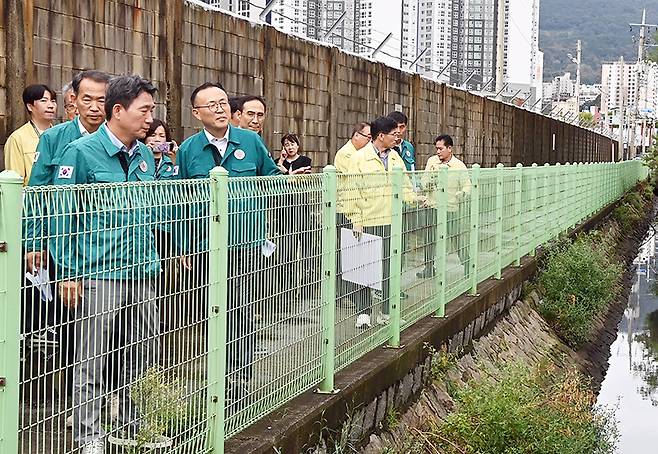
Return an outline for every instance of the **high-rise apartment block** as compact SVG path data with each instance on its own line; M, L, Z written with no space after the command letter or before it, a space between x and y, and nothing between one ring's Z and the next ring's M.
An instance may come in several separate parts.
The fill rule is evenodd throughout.
M275 0L275 4L266 21L283 31L326 41L347 51L370 57L378 47L375 58L392 66L413 70L427 77L475 90L495 89L497 37L500 28L504 29L504 72L505 82L540 97L543 67L543 55L538 48L539 16L539 0L504 0L506 22L499 28L498 19L499 0ZM255 10L261 9L274 0L208 0L221 7L252 18ZM327 31L343 17L332 33L326 36Z

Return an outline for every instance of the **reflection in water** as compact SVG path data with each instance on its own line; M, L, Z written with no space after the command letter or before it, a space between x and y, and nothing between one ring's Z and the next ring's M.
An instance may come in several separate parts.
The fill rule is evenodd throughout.
M623 454L655 452L658 444L658 297L653 293L658 276L656 269L656 237L652 232L645 240L635 260L636 274L627 307L618 328L618 336L611 348L610 364L598 398L599 404L618 408L616 414L620 436L618 452Z
M635 336L635 341L643 343L644 348L642 360L633 360L632 365L633 371L642 379L643 383L638 390L644 398L650 400L653 406L658 405L657 393L658 385L658 311L649 313L645 321L645 331Z

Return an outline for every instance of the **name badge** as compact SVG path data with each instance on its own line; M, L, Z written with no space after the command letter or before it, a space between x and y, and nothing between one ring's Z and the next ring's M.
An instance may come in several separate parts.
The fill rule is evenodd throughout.
M41 152L35 152L35 153L34 157L33 162L36 163L39 157L40 153Z
M243 160L245 157L245 153L243 150L239 149L238 149L234 152L234 156L239 160Z

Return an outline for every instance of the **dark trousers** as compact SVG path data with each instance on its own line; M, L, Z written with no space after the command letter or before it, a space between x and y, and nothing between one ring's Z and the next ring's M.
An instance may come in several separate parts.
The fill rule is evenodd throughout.
M459 211L448 211L446 216L447 224L447 246L446 250L447 254L457 253L461 263L464 267L467 274L469 269L469 246L468 222ZM434 208L427 208L425 211L425 227L424 241L425 245L424 250L424 256L425 266L428 270L433 269L434 265L436 246L436 233L438 221L438 211Z

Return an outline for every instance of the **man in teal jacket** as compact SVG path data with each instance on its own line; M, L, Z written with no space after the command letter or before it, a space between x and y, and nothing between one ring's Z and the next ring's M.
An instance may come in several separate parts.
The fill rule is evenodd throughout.
M159 348L159 319L154 282L160 270L160 261L155 249L152 230L153 225L150 187L141 185L122 187L111 183L128 182L148 182L154 180L155 164L152 154L138 139L144 136L152 120L154 85L139 76L118 76L108 84L105 106L108 121L96 133L73 142L62 152L54 181L56 185L104 183L103 187L62 189L59 194L65 202L61 205L59 216L63 231L62 248L55 251L65 279L60 284L60 294L63 304L76 310L75 333L76 341L73 390L74 416L73 436L82 445L82 454L101 454L105 452L105 432L101 424L101 408L106 390L105 363L112 352L115 327L123 326L125 349L119 375L119 424L124 431L119 435L111 434L110 441L121 445L135 444L139 418L129 395L129 385L135 383L146 369L157 363Z
M393 111L388 116L396 121L398 125L396 132L396 145L393 147L403 159L407 171L416 171L415 165L416 163L415 154L415 148L410 142L406 140L406 134L408 122L408 117L403 113L399 111Z
M95 70L86 70L77 74L73 80L72 87L76 96L75 102L79 115L72 120L55 126L47 130L41 135L37 148L37 156L28 185L33 186L43 186L52 185L55 179L58 166L58 161L65 147L70 143L97 130L105 120L104 104L107 85L110 79L109 75L103 72ZM43 197L43 193L27 192L25 206L26 206L25 243L27 268L31 270L40 266L46 248L42 240L48 236L48 229L43 220L48 218L47 207L51 205Z
M262 262L261 248L266 240L266 225L265 210L268 202L255 181L229 180L229 202L228 313L227 366L229 374L227 386L228 412L234 412L246 394L251 375L254 346L254 325L253 306L257 299L255 282ZM192 113L204 126L203 130L184 141L179 148L177 159L180 177L184 179L207 178L211 169L217 166L225 168L231 177L242 177L276 175L279 171L259 135L251 131L229 126L230 110L227 94L220 84L206 83L194 89L191 97ZM196 262L195 266L200 288L207 280L207 250L208 224L195 221L190 235L191 243L188 248Z

